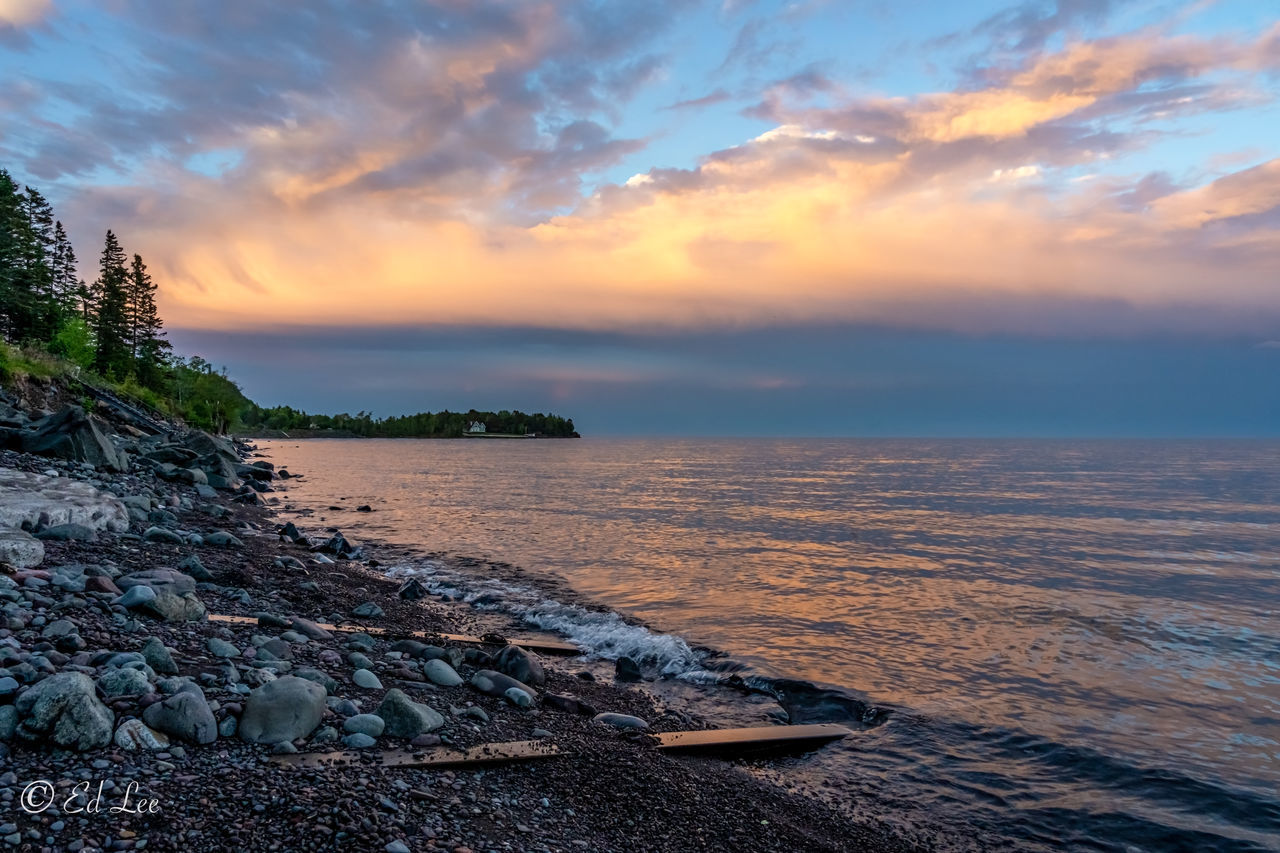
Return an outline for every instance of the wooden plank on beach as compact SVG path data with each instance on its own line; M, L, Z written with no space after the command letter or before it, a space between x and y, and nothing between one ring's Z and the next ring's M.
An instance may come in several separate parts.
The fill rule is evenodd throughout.
M467 766L551 758L570 754L561 750L553 743L542 740L530 740L484 744L466 749L438 748L423 751L393 750L378 752L371 750L324 753L305 753L269 756L272 763L306 767L334 767L357 766L406 767L410 768Z
M771 726L680 732L667 732L654 735L658 742L658 749L671 752L742 753L768 751L805 751L848 736L853 731L843 726L832 724L812 724L789 726Z
M437 639L457 643L481 645L503 645L484 638L466 635L418 631L405 632L368 626L337 626L325 623L315 623L324 630L350 633L363 633L382 636L399 636L406 635L422 639ZM579 655L582 651L573 644L561 641L530 638L505 638L505 644L514 645L530 650L554 654ZM257 624L258 620L254 617L236 616L220 614L209 614L208 618L212 621L240 624Z

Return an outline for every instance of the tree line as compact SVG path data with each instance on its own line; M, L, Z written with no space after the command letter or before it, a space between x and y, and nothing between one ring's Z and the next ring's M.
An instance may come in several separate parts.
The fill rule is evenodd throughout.
M250 431L277 430L285 431L308 430L335 431L360 437L406 438L415 437L460 437L475 423L483 423L486 433L525 435L530 433L550 437L577 437L574 421L552 414L535 413L529 414L518 411L483 412L472 409L466 412L428 412L375 419L371 413L316 415L287 406L264 408L252 405L241 415L245 428Z
M0 168L0 335L9 345L57 356L78 366L88 377L196 427L221 432L240 430L334 430L367 437L455 437L463 435L474 422L484 423L486 432L571 437L577 435L572 420L548 414L513 412L441 412L375 419L369 414L312 415L286 406L263 409L247 399L235 383L198 355L188 359L174 356L155 303L158 287L140 254L129 256L111 229L106 231L95 280L87 284L78 269L78 260L66 231L47 199L35 188L18 184L7 170ZM0 379L6 379L13 353L8 345L0 347Z
M112 230L106 232L97 278L89 285L79 275L78 260L62 222L54 216L52 206L36 188L18 185L7 170L0 169L0 331L10 343L42 345L108 379L121 381L131 377L144 387L159 389L171 347L164 334L155 301L157 286L139 253L128 257Z
M55 355L79 367L86 376L199 428L226 431L238 423L240 412L250 404L236 385L197 356L189 361L174 356L156 305L157 285L141 255L127 253L112 230L107 230L94 282L86 283L65 227L43 194L34 187L20 185L6 169L0 169L0 334L6 343L25 350ZM0 366L3 373L12 354L6 346Z

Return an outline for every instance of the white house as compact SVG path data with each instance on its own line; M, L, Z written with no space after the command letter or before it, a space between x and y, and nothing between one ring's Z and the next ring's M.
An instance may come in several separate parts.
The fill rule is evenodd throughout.
M467 431L469 433L486 433L486 427L483 422L473 421L468 424Z

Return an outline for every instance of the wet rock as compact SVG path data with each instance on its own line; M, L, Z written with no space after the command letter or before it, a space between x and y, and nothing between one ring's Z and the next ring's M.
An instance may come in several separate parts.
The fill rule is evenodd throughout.
M116 746L130 751L143 750L158 750L170 748L170 739L166 734L152 729L140 720L135 718L131 718L126 720L117 728L113 739Z
M428 591L424 585L415 578L410 578L403 583L399 588L397 593L400 598L404 600L419 600L428 596Z
M342 738L343 744L350 749L364 749L376 746L376 738L362 733L353 733Z
M623 656L618 659L615 664L615 676L616 680L624 682L639 682L644 679L638 665L631 657Z
M441 686L450 687L464 683L462 678L449 664L442 660L437 659L427 661L423 667L423 672L431 682Z
M592 721L625 730L643 730L648 729L648 723L642 719L634 716L618 713L606 712L593 716Z
M21 529L0 529L0 562L18 569L31 568L40 565L44 558L45 550L42 542Z
M504 698L512 704L519 708L526 709L532 707L534 699L532 694L527 690L516 687L512 687L503 692Z
M110 743L114 726L114 715L96 696L94 683L84 674L77 672L62 672L44 679L18 697L15 707L21 722L16 731L17 738L34 743L51 743L64 748L83 751L102 747Z
M506 645L494 657L493 668L525 684L534 685L540 685L545 684L546 678L544 669L540 661L521 647L514 645Z
M387 692L375 713L386 722L385 734L395 737L411 739L441 727L444 723L444 718L438 712L426 705L414 702L401 690L394 688Z
M280 741L289 741L309 735L319 724L325 710L325 689L316 683L293 676L285 676L254 689L247 698L237 733L242 740L255 743L276 743Z
M143 721L152 728L191 743L206 744L215 742L218 735L217 722L203 693L195 683L188 683L178 692L146 707L143 712Z

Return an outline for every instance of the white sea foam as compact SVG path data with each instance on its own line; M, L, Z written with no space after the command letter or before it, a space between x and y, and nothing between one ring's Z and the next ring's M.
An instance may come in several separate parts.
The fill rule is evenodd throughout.
M447 595L479 609L501 612L515 616L531 627L559 633L581 648L588 657L611 660L626 656L661 673L704 682L709 674L702 667L703 657L679 636L656 633L642 626L628 623L616 613L591 609L550 599L533 589L492 579L476 577L457 572L434 560L389 567L387 575L394 578L415 577L434 594Z

